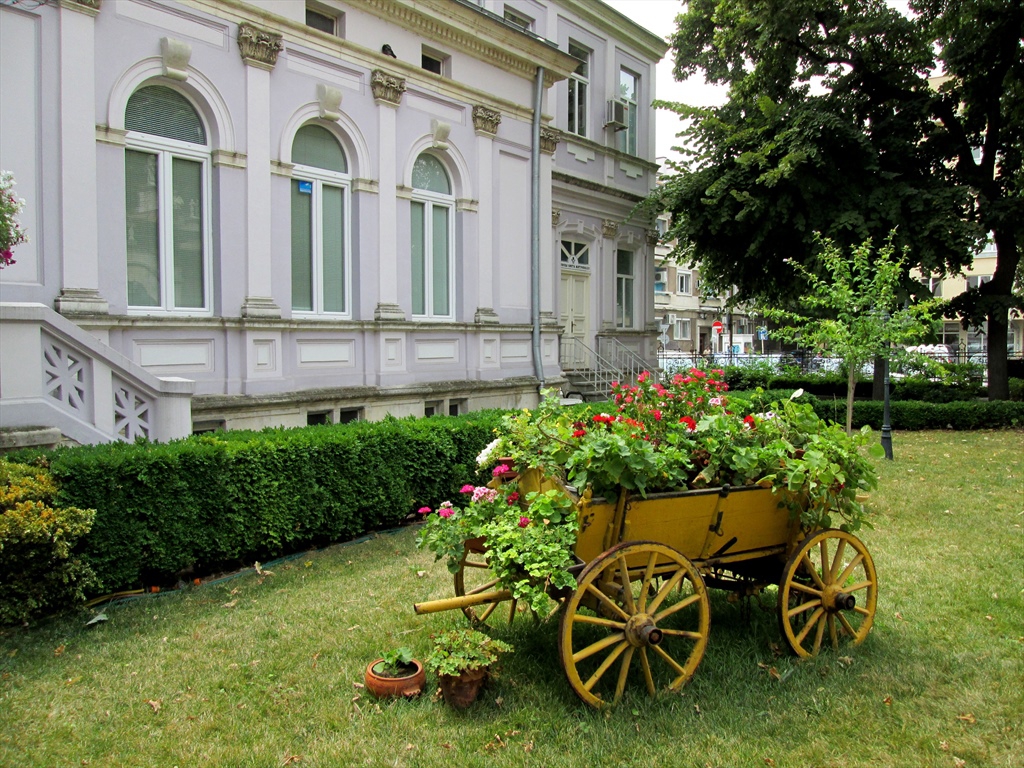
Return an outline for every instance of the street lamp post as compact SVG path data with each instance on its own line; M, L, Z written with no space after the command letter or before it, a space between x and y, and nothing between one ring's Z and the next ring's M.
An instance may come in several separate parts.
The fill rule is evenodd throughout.
M889 460L893 460L890 412L890 360L887 348L884 365L883 418L881 430L881 444L883 448L885 458Z

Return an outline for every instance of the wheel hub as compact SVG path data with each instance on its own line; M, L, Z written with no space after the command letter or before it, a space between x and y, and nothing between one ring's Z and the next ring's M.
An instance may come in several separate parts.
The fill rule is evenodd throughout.
M661 643L664 634L657 627L652 616L644 613L633 615L627 622L625 632L625 637L630 644L635 647L655 646Z
M823 606L827 611L834 612L853 610L856 606L856 599L854 595L846 593L833 585L829 585L824 591L822 595L822 602Z

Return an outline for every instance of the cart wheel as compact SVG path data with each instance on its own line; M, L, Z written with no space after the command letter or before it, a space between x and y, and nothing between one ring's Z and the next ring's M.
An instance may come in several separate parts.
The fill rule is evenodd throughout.
M467 548L459 569L454 576L454 590L457 597L501 589L497 579L490 569L485 553ZM464 615L475 625L484 624L494 613L501 603L497 602L462 608ZM507 609L508 622L511 626L516 614L517 601L512 598ZM503 610L500 615L504 615L507 611Z
M638 657L647 690L653 696L660 686L676 692L689 680L704 655L710 619L710 604L704 582L694 565L676 549L654 542L642 541L621 543L596 558L579 574L577 587L564 605L559 633L560 657L571 687L588 704L600 708L621 698L634 657Z
M779 597L779 617L782 634L797 656L808 657L817 655L827 635L832 648L839 651L842 643L859 644L865 639L872 625L877 599L877 579L874 564L865 546L856 536L840 530L828 529L811 535L803 541L787 563L780 582Z

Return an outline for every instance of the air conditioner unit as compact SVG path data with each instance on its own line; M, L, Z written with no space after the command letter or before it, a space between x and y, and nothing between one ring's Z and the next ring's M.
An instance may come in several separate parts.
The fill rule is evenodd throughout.
M673 313L667 313L667 321L670 325L674 325L677 321L677 315Z
M607 116L605 126L607 128L611 128L616 131L625 130L627 127L627 104L621 100L612 99L607 102Z

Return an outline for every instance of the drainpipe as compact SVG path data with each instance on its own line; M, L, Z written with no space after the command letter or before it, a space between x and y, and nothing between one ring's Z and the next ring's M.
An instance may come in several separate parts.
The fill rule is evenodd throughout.
M531 261L532 333L532 348L535 373L539 382L539 391L544 389L545 382L541 349L540 305L540 182L541 172L540 141L541 113L543 97L544 67L538 67L536 75L534 101L531 149Z

